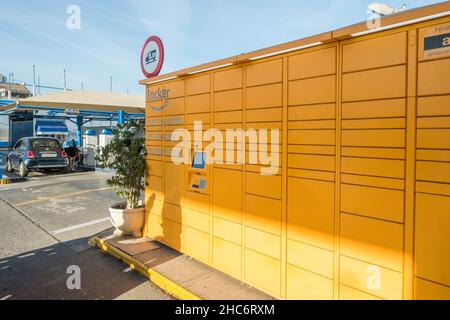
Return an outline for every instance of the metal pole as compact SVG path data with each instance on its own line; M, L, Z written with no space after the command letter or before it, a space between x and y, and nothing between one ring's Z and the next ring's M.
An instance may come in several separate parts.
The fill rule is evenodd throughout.
M41 94L40 89L40 76L38 76L38 83L37 90L39 96Z
M81 116L77 116L76 121L77 119L77 147L82 147L82 133L83 117Z
M64 90L65 92L67 88L66 83L66 69L64 69Z
M36 77L35 66L33 63L33 87L32 92L34 97L36 94Z
M125 112L123 110L119 110L118 113L118 124L124 124L125 122Z
M84 84L82 80L81 83L81 90L84 90Z
M113 78L111 75L110 80L110 90L112 93L113 89Z

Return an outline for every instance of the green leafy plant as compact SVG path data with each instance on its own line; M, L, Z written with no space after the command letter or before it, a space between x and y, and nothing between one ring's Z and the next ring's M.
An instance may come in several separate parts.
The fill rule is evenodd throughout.
M100 150L96 157L97 162L100 167L115 170L114 176L106 181L107 183L119 197L127 200L126 209L132 209L140 207L140 198L141 192L145 190L145 178L146 164L145 160L146 156L145 139L145 120L130 120L113 130L113 137L110 143L105 147Z

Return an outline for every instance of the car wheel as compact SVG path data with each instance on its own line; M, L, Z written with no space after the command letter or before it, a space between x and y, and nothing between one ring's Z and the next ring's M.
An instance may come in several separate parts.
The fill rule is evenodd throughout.
M10 159L7 159L6 165L5 168L6 172L11 173L9 172L13 172L13 168L11 164Z
M28 177L28 169L27 169L25 164L24 162L20 162L19 167L19 173L22 178L26 177L27 175Z

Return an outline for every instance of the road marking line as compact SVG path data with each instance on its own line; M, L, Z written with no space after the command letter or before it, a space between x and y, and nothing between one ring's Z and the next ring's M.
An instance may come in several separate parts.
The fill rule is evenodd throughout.
M110 189L112 188L106 187L105 188L101 188L95 189L84 190L77 192L51 197L46 197L38 199L36 199L20 203L15 204L13 205L17 207L31 204L43 202L56 199L83 194L96 191L101 191Z
M74 230L82 228L96 224L107 221L109 220L109 216L108 218L104 218L80 224L65 228L54 231L52 231L52 234L56 235L59 234Z

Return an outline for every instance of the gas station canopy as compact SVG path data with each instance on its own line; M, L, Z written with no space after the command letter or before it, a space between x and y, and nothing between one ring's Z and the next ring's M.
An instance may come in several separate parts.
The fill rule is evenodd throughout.
M49 109L55 108L62 109L72 109L72 111L85 110L94 111L115 112L121 110L127 113L132 113L141 114L145 113L145 98L142 96L134 96L120 93L108 92L84 91L68 91L45 94L28 98L11 101L11 103L0 106L0 112L6 112L17 107L19 105L22 110L28 107L45 107Z

